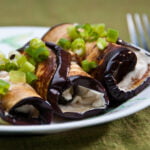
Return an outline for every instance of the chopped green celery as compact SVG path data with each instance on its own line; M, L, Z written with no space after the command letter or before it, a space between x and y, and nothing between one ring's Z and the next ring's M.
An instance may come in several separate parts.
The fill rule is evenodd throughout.
M41 47L45 47L45 43L41 40L36 38L34 40L33 38L30 42L30 47L34 49Z
M76 38L78 39L75 39L72 43L71 47L73 52L75 52L77 55L82 56L85 54L85 43L83 39L80 38Z
M116 42L118 38L119 34L120 33L116 30L112 29L108 29L107 34L107 39L105 39L109 42L117 43Z
M31 84L38 79L36 75L34 73L30 72L26 72L26 79L27 83Z
M98 48L101 50L103 50L107 47L108 43L105 38L98 38L97 43Z
M8 92L10 85L9 83L5 81L0 79L0 94L3 95L4 95Z
M88 72L92 69L96 68L97 66L96 62L92 61L90 62L87 60L83 60L81 63L81 65L84 71Z
M76 27L77 26L70 26L67 28L67 32L70 38L73 40L80 37L80 35Z
M64 38L62 38L56 43L64 49L67 50L71 48L71 42L68 40Z
M10 71L9 73L10 81L14 83L25 83L26 81L26 74L24 72L20 71Z
M18 70L25 72L34 72L35 70L35 66L33 65L28 61L26 61L26 62L20 65L20 69Z

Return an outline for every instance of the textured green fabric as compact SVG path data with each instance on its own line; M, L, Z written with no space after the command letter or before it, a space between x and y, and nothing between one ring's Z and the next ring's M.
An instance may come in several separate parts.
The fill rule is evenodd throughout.
M150 16L150 0L123 0L125 1L117 0L51 0L0 0L0 26L5 26L20 25L24 26L28 25L41 26L49 26L60 23L65 22L95 23L99 23L104 22L107 26L118 29L120 32L120 37L128 41L129 40L126 22L126 13L130 12L131 13L137 12L140 13L146 13ZM150 148L150 109L148 108L135 114L125 118L105 124L66 132L54 134L45 135L27 136L17 136L13 135L9 136L0 136L0 150L13 150L11 149L25 150L29 149L36 150L47 150L53 149L61 150L65 149L73 150L75 149L88 150L149 150Z

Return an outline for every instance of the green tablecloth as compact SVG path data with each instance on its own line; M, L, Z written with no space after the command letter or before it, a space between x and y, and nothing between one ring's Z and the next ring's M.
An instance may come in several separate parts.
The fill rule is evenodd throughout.
M142 13L146 13L150 16L150 0L123 0L125 1L117 0L52 0L0 0L0 26L49 26L60 23L65 22L95 23L99 23L103 22L107 24L107 26L118 29L122 38L129 41L125 15L129 12L134 14L135 12ZM148 108L131 116L108 123L91 127L61 133L46 135L32 136L17 136L13 135L9 136L0 136L0 149L3 150L13 149L24 150L30 149L34 150L67 149L86 149L93 150L97 149L108 150L135 150L133 149L142 150L150 150L150 118L149 120L150 109Z

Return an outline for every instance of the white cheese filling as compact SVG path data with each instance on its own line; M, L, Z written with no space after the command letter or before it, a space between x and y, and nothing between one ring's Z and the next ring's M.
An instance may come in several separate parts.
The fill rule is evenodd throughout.
M38 118L39 114L39 112L34 106L27 104L22 106L21 106L15 109L16 112L20 112L25 114L29 114L32 118Z
M60 105L60 107L63 113L64 112L75 112L82 113L89 110L96 108L105 108L106 106L105 100L104 98L104 94L96 91L94 90L92 90L82 86L78 86L77 89L77 93L73 100L71 101L73 102L71 102L66 105ZM69 100L71 95L72 98L72 94L70 94L71 89L67 89L67 90L63 92L63 94L64 98L68 99L68 94L69 96Z
M118 83L119 90L120 89L121 89L125 91L131 90L134 84L134 81L137 80L142 79L142 78L148 70L148 66L150 63L150 57L144 54L146 53L139 51L137 52L135 52L135 53L137 57L137 63L134 70L130 72L124 77L122 81Z

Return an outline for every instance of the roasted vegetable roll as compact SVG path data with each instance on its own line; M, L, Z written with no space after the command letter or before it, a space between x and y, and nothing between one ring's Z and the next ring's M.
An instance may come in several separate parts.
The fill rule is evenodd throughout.
M102 85L85 72L83 71L81 67L74 62L71 62L71 55L67 52L62 49L58 46L54 44L47 42L46 43L46 44L52 52L50 54L55 53L55 56L53 55L50 56L56 58L55 63L57 64L49 65L51 59L46 60L46 61L41 64L38 65L36 73L39 79L36 84L35 88L40 89L39 93L43 93L52 106L55 113L66 118L77 119L98 114L102 112L106 109L108 104L109 104L106 92ZM52 68L51 67L55 68L55 73L53 74L48 71ZM43 86L39 88L38 84ZM47 83L44 81L46 79ZM39 80L42 79L43 77L43 80ZM44 66L46 67L41 67ZM47 92L42 92L45 91Z
M49 104L39 96L36 92L29 84L25 83L17 83L15 84L9 81L10 78L8 72L4 71L1 71L0 74L0 79L4 81L6 81L11 84L10 85L8 92L4 95L1 95L0 100L1 108L0 117L5 121L11 124L19 125L38 124L49 124L51 120L51 108Z
M106 30L103 24L92 25L88 24L81 25L69 24L63 24L55 26L51 29L41 38L45 41L52 41L58 44L67 50L73 53L77 53L74 49L76 43L76 48L80 49L81 47L84 48L84 55L76 56L80 58L74 60L89 74L94 78L101 82L106 89L109 95L110 99L112 103L117 103L119 104L136 95L140 92L147 86L149 85L149 53L145 53L141 48L137 48L123 41L118 39L117 31L110 29ZM90 62L97 64L97 67L90 68ZM82 41L78 39L81 38L84 40L84 46ZM69 42L67 41L71 41L71 47L68 46ZM84 62L85 66L81 64L83 60ZM64 34L57 34L59 31Z

